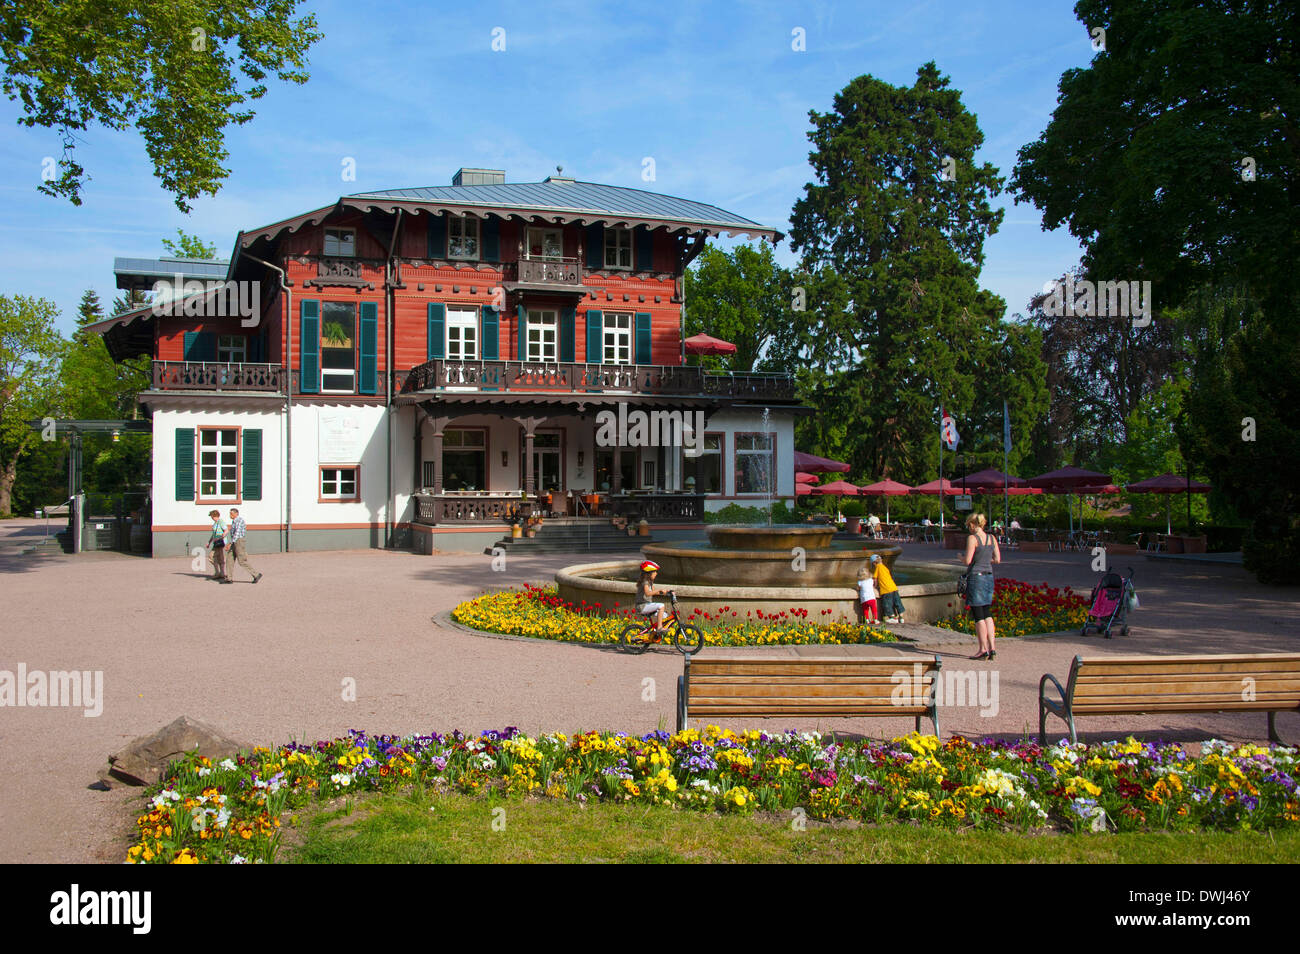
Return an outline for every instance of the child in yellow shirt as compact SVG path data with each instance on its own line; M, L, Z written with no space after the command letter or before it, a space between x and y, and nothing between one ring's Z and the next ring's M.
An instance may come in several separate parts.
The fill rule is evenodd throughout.
M896 585L888 568L878 555L873 554L870 559L872 574L879 596L879 608L884 621L894 623L905 623L904 608Z

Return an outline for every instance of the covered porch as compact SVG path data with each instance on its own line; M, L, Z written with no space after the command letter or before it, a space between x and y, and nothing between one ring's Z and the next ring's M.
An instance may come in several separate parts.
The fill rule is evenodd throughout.
M444 393L400 395L398 402L412 406L415 473L412 480L413 521L426 526L501 525L512 517L626 518L696 524L703 520L706 494L694 492L684 451L693 440L702 440L704 419L718 408L720 401L702 396L598 395ZM636 422L654 426L637 431Z

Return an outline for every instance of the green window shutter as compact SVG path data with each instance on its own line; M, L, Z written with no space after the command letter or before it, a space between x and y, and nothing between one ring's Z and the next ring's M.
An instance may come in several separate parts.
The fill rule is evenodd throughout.
M560 317L559 340L559 350L558 357L560 362L571 363L575 361L575 334L576 312L574 307L567 307L561 311Z
M499 360L499 318L497 310L489 306L483 308L481 314L481 353L484 361L494 361Z
M651 333L651 315L647 313L635 313L635 364L652 364Z
M300 304L300 371L299 392L304 393L318 393L320 386L320 337L319 300L303 299Z
M586 359L587 363L600 364L603 360L603 311L590 309L586 313Z
M648 228L641 226L635 229L634 234L635 256L635 271L651 271L653 266L653 235Z
M446 306L442 303L429 303L427 307L427 360L443 359L445 352L445 316Z
M175 500L180 501L193 502L195 498L195 431L191 429L179 429L175 430Z
M373 302L361 302L360 307L359 354L359 392L363 394L375 394L377 390L377 349L378 345L377 304Z
M208 332L185 332L184 337L184 360L198 362L215 361L217 356L217 342L215 334Z
M486 262L498 262L500 258L500 219L494 216L481 220L482 260Z
M605 230L603 225L599 224L587 225L586 234L587 268L591 270L604 269L604 254Z
M430 215L428 230L427 257L431 259L445 259L447 254L447 230L446 219L441 213Z
M262 430L245 428L242 432L242 496L244 500L262 500Z
M527 313L524 305L517 305L518 331L518 360L522 362L527 360L528 353L527 346Z

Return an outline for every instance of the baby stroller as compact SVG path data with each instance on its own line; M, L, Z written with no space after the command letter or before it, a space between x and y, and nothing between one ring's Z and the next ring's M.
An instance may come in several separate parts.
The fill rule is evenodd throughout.
M1093 589L1088 617L1080 632L1083 637L1095 632L1112 639L1112 628L1119 626L1121 636L1128 637L1127 612L1138 606L1138 598L1132 581L1133 571L1130 566L1127 578L1116 572L1107 572Z

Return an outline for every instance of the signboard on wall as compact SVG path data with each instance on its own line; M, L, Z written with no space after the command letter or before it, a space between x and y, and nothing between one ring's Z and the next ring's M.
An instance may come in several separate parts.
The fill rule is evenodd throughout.
M319 438L319 463L360 463L364 449L363 433L360 420L352 411L321 411L318 418Z
M957 495L952 498L955 511L970 511L972 508L972 499L971 495Z

